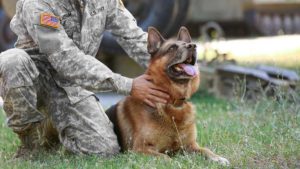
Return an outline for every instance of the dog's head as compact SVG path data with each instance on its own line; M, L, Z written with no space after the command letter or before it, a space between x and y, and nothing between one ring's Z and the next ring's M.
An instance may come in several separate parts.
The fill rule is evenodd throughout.
M197 89L199 84L199 72L196 60L197 60L196 49L196 44L191 43L191 37L188 31L185 27L181 27L178 33L177 39L165 40L159 32L154 28L150 27L148 31L148 51L151 55L151 59L150 64L148 69L148 73L152 75L156 83L165 87L171 87L172 93L177 93L175 97L189 98Z

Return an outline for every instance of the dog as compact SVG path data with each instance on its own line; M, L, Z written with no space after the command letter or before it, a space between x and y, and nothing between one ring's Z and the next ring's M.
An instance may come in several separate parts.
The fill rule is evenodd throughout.
M196 60L196 45L191 42L191 37L187 28L181 27L178 34L177 39L165 40L159 32L151 26L148 30L148 51L151 56L150 63L146 73L153 78L153 83L167 90L172 101L165 104L157 104L156 109L152 108L130 96L127 97L106 111L108 116L114 125L114 129L117 135L122 151L128 151L128 150L145 154L170 158L169 155L181 151L199 153L212 160L220 163L224 165L229 165L229 161L221 156L215 154L207 148L203 148L198 145L196 141L196 136L195 111L192 103L187 101L198 89L200 81L199 72Z

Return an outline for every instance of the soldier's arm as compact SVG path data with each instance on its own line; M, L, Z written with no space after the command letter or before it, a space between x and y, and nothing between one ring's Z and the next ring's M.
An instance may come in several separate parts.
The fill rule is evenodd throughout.
M123 94L130 94L133 80L114 73L102 63L93 57L85 54L81 51L67 35L64 29L61 25L57 28L42 26L40 21L42 13L52 14L52 10L47 4L42 1L25 1L23 8L23 18L29 32L33 39L39 46L40 52L46 54L50 63L58 73L75 84L90 90L99 91L106 91L113 90Z
M110 31L117 41L131 58L132 58L143 67L147 67L150 57L147 51L147 33L143 31L139 26L138 28L136 21L129 11L125 8L120 0L111 0L109 6L110 8L108 12L106 23L106 29Z

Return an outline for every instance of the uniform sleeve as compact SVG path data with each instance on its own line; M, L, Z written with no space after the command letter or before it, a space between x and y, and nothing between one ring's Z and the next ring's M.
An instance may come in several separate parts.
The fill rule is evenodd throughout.
M124 7L121 0L110 0L110 9L108 12L106 23L106 29L110 31L117 41L131 58L132 58L143 67L146 68L148 65L150 57L147 50L147 33L143 31L139 26L138 28L136 21L129 11Z
M40 1L29 1L25 1L23 8L23 19L29 33L33 39L39 46L40 52L46 54L50 63L57 72L64 78L70 81L76 85L80 86L89 90L98 91L116 91L122 94L129 94L132 87L132 79L124 77L118 74L113 73L111 70L102 63L90 55L85 55L74 43L67 35L64 29L61 25L57 28L41 26L40 19L42 13L52 13L51 9L47 4Z

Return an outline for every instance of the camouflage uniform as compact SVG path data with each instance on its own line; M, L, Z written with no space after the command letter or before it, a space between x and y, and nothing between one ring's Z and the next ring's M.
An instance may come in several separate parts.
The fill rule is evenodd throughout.
M19 0L17 4L17 12L11 22L11 28L19 36L14 48L0 54L1 95L4 99L4 108L7 115L7 123L20 137L23 143L35 141L33 132L29 132L50 121L58 133L60 142L69 150L74 153L95 154L106 156L113 155L119 151L117 140L112 128L112 124L107 117L93 92L114 91L123 94L129 94L132 84L132 79L127 78L113 72L94 57L98 51L104 30L109 30L129 56L145 67L149 58L146 47L147 34L138 27L134 18L125 8L119 0L30 0ZM57 28L42 26L40 20L43 13L52 14L60 19L60 26Z

